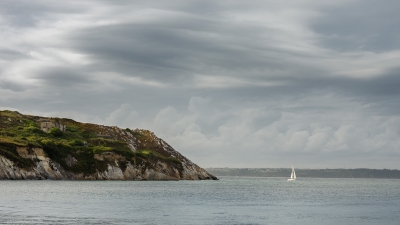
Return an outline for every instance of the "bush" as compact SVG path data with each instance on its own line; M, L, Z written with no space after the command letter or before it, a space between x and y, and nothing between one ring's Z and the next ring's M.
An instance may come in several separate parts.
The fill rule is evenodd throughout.
M84 146L84 142L80 140L74 139L76 140L71 141L71 145L76 146Z
M56 127L54 127L50 129L49 134L50 134L55 137L61 137L63 136L63 132L58 128Z
M67 126L66 129L66 131L74 133L77 132L79 132L79 129L75 127Z
M31 135L36 134L42 134L46 133L39 128L37 127L33 127L31 126L29 127L24 128L24 130L26 133Z

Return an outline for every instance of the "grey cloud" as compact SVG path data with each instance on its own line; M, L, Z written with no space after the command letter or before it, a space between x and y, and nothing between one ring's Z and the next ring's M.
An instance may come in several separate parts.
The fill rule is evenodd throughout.
M0 4L0 12L3 18L5 18L10 24L14 26L21 27L32 26L36 24L38 19L40 19L41 13L42 12L47 10L45 6L40 4L30 2L22 1L2 1Z
M211 73L216 76L221 72L226 75L230 70L234 74L238 73L233 69L239 69L243 72L246 68L265 67L259 59L255 55L249 59L243 58L251 54L247 51L234 50L234 43L223 43L223 40L217 41L192 34L188 34L184 31L177 29L168 29L161 27L156 27L130 24L101 27L91 30L86 30L81 33L74 34L75 43L77 49L91 55L107 65L109 70L123 71L127 76L144 76L148 79L154 79L169 80L173 82L177 79L188 79L195 73L202 73L206 74ZM226 71L227 66L232 68Z
M0 59L7 60L7 61L16 60L24 59L28 58L28 56L22 52L11 49L3 48L0 47Z
M338 95L350 97L366 104L372 104L370 108L364 109L376 114L383 114L387 115L391 114L393 115L398 114L400 107L399 101L400 97L400 75L400 68L395 68L382 75L371 78L325 78L309 80L310 79L303 79L302 82L305 88L321 93L325 92L326 93L332 92Z
M77 31L69 35L70 47L76 50L89 55L98 61L100 68L111 71L118 71L127 76L140 76L146 79L159 80L169 83L179 82L186 83L191 83L194 75L228 76L245 77L249 80L257 80L261 76L276 77L275 73L287 70L284 62L270 54L280 49L273 44L260 39L265 33L273 33L274 29L249 23L235 22L223 17L223 12L216 10L211 18L198 12L195 8L188 7L183 9L188 11L176 11L176 15L161 15L159 20L144 22L127 21L122 24L115 24L95 27ZM296 68L300 71L306 69L301 64L293 62L292 69ZM171 14L175 10L183 10L179 9L171 9Z
M251 111L251 116L248 116L251 118L251 122L250 126L256 130L254 131L256 131L262 128L266 127L270 125L274 122L280 120L282 117L282 113L278 111L274 110L267 110L263 109L265 110L256 110L252 112Z
M5 80L1 81L0 82L0 88L2 89L6 89L11 90L15 92L20 92L24 90L25 88L24 86L18 83L9 81L3 81Z
M0 14L2 18L6 21L7 25L14 27L33 27L38 25L42 21L44 17L53 15L57 13L67 13L82 12L82 8L77 3L71 4L67 4L60 2L55 2L40 0L34 2L30 1L18 0L2 0L0 3Z
M83 73L82 72L74 71L73 68L57 67L52 67L50 68L46 68L46 69L42 71L37 71L38 75L35 76L35 78L41 80L41 82L45 83L50 87L55 86L53 87L62 88L67 88L72 86L85 84L92 83L92 85L95 85L95 81Z
M289 96L295 101L310 96L318 95L322 96L328 94L335 96L345 96L359 102L366 104L371 104L369 107L364 109L374 114L378 114L393 115L398 114L400 107L399 101L400 97L400 68L394 68L384 74L370 78L359 78L331 76L330 77L318 76L312 76L294 77L285 81L285 85L281 86L265 88L254 88L250 91L242 90L237 90L237 93L244 93L240 96L247 96L264 95L264 99L274 99L278 96L285 98ZM340 106L331 106L323 104L324 105L311 105L293 106L281 108L281 106L277 107L278 110L288 110L293 112L300 111L304 112L309 111L317 114L340 109Z
M335 7L326 8L323 12L323 16L314 21L312 28L318 33L323 35L320 40L322 45L331 49L339 51L354 51L358 50L378 52L388 51L400 48L400 33L398 26L400 19L398 16L398 9L400 5L399 1L380 1L369 0L367 1L356 1Z

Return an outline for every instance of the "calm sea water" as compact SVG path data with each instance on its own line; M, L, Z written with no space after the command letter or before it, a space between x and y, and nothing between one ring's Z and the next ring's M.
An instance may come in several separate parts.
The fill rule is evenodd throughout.
M386 224L400 224L400 180L380 179L326 179L300 178L293 182L287 182L285 178L259 178L221 177L219 181L102 181L0 181L0 224L188 224L294 224L298 225L325 224Z

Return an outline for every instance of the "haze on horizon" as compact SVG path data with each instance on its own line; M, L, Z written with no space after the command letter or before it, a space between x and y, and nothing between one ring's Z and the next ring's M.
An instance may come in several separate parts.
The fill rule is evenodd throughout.
M301 168L378 168L399 169L400 153L400 30L399 1L350 0L326 1L311 0L289 1L266 0L258 1L186 1L181 0L161 1L94 0L74 1L34 1L2 0L0 4L0 109L9 109L28 114L71 118L78 121L133 128L149 129L169 143L178 151L202 167L216 167L277 168L294 166Z

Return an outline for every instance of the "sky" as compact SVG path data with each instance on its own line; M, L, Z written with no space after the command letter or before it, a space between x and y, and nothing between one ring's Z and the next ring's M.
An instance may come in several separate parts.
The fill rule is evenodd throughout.
M353 0L322 1L318 0L263 0L243 1L187 0L153 1L115 0L111 1L93 0L67 1L38 0L34 1L2 0L0 4L0 109L15 110L25 114L70 118L76 121L150 130L194 162L203 167L287 168L293 166L297 168L355 168L400 169L400 28L399 1Z

